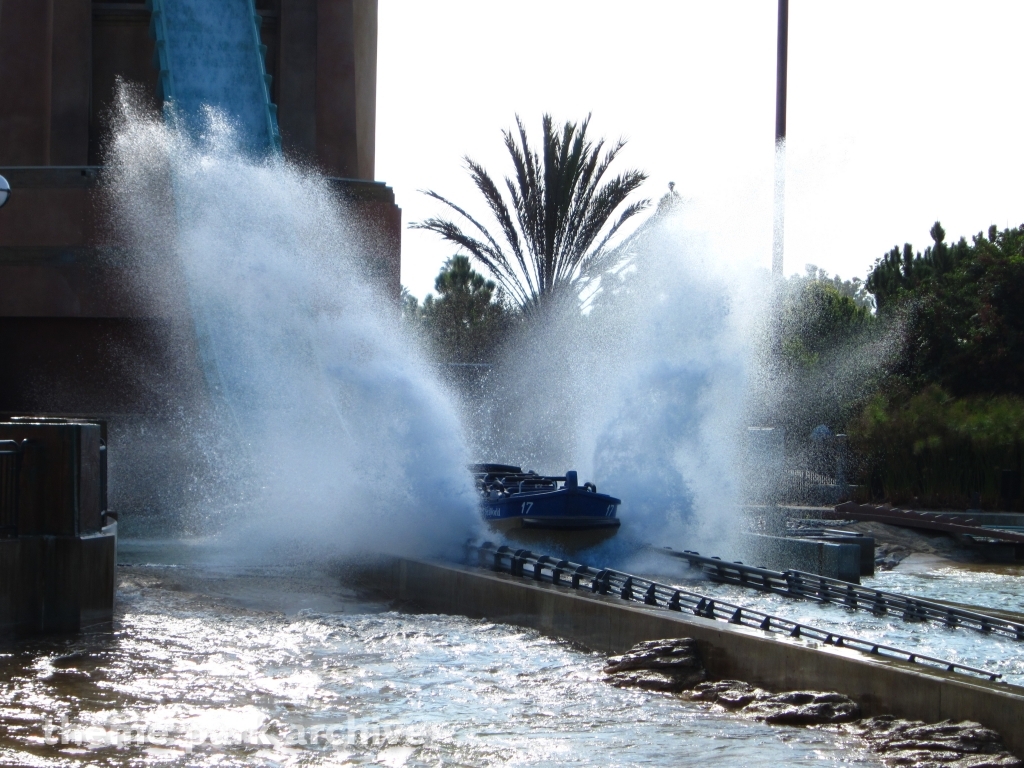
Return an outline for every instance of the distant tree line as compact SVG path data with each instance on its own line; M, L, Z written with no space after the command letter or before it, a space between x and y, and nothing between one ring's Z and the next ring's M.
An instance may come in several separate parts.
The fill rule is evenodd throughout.
M1024 449L1024 227L997 229L949 244L939 221L931 228L932 245L918 253L910 243L882 255L865 280L841 281L809 266L807 276L786 280L779 323L779 360L790 376L781 378L788 390L780 412L787 426L802 435L818 418L836 431L847 432L858 457L862 497L934 507L1023 507L1019 489Z
M1020 474L1024 463L1024 226L1000 230L994 225L987 231L949 245L938 221L931 229L933 244L918 254L910 244L892 250L877 261L865 284L877 302L879 319L904 316L905 338L902 354L895 358L883 382L850 429L866 464L865 481L875 495L905 502L916 498L924 506L975 506L1022 509Z
M902 310L909 311L908 345L896 371L912 389L936 384L957 397L1024 393L1024 226L1000 231L993 225L986 236L979 232L969 243L963 238L951 246L944 243L945 232L937 221L930 232L934 242L922 253L914 253L910 244L892 250L877 262L866 282L868 290L875 296L881 316Z

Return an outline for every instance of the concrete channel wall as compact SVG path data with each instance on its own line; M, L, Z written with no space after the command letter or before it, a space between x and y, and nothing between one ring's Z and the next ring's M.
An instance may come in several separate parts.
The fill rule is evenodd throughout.
M17 416L0 423L0 638L41 633L74 632L112 619L115 593L116 524L107 512L105 424L101 421L59 417Z
M783 571L791 568L859 584L862 570L862 548L860 544L754 534L750 534L744 539L751 551L751 555L759 566ZM873 538L870 556L873 564Z
M112 527L102 532L75 537L33 536L0 540L0 640L40 633L76 632L89 627L110 622L113 617L116 559L116 534Z
M695 638L712 679L739 679L775 691L804 689L841 692L857 701L867 716L885 714L928 722L974 720L1000 733L1009 749L1024 758L1024 688L976 679L917 664L774 635L759 630L627 602L617 598L513 577L480 569L406 559L392 559L366 575L385 593L420 610L502 621L539 630L545 634L571 640L597 651L621 653L643 640L679 637Z

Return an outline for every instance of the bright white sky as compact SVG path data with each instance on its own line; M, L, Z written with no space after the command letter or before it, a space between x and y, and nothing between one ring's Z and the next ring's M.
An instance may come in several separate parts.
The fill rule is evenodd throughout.
M393 187L406 225L438 213L441 206L416 191L430 187L482 215L483 205L463 169L462 156L468 154L501 178L510 170L500 134L520 114L534 136L546 110L560 120L581 118L592 111L594 136L629 139L618 168L639 167L650 174L645 193L656 200L674 180L719 244L722 257L770 266L776 27L776 1L605 0L380 0L377 109L376 176ZM786 273L800 272L811 262L843 277L864 276L875 260L894 245L908 241L923 250L931 223L940 219L949 239L1024 222L1024 152L1021 145L1024 3L992 0L846 0L790 0ZM432 289L435 274L453 249L429 232L404 230L402 282L421 298Z

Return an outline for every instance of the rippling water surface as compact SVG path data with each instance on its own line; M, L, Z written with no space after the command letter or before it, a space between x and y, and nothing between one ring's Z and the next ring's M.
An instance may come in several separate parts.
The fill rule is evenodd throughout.
M821 604L703 580L682 582L678 583L693 591L825 629L1000 673L1008 684L1024 685L1024 643L995 633L986 635L964 627L952 629L935 622L907 622L893 614L877 616L867 611L856 611L837 604ZM1024 567L1017 565L983 564L959 564L948 561L929 561L920 565L910 562L894 570L861 579L864 586L914 596L1024 613ZM678 576L687 576L691 573L683 569L676 572Z
M560 765L879 765L858 740L837 729L766 726L669 696L616 689L602 682L603 656L509 626L437 615L407 615L358 600L334 575L285 569L182 564L179 549L151 545L126 557L136 564L119 568L117 619L112 632L0 646L0 764L62 766L101 762L108 765Z
M912 593L924 598L947 600L977 605L1024 614L1024 565L929 563L918 566L912 559L897 569L879 573L865 580L866 584L882 589Z

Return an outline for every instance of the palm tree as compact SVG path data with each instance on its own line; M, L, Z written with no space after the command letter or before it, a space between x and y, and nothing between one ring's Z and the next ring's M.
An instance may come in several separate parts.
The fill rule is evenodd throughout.
M513 162L516 176L504 178L510 201L506 202L497 184L482 166L466 157L467 168L498 224L507 248L467 211L434 191L425 192L458 213L477 230L468 234L453 221L435 217L411 226L432 231L466 250L489 270L506 294L528 314L534 314L557 297L573 297L578 305L580 293L619 259L619 255L608 243L624 223L650 204L646 199L628 204L610 227L609 222L628 196L648 178L644 172L629 170L601 185L601 180L625 143L621 139L602 154L604 139L594 144L586 138L590 116L579 125L568 121L558 133L550 115L543 115L542 157L531 149L521 120L517 115L518 139L510 130L503 131L504 142Z

